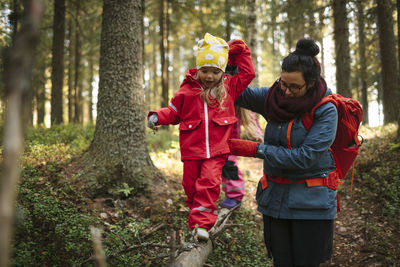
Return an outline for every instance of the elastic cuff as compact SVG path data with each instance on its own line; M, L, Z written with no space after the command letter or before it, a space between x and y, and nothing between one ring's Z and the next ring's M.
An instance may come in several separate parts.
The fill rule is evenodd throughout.
M263 144L258 144L257 147L256 154L256 158L265 159L264 148L265 150L265 145Z

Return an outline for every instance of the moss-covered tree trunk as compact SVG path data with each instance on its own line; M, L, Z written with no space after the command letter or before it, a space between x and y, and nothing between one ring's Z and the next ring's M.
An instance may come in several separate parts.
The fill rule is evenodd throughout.
M142 86L142 46L141 33L142 21L141 0L104 0L103 7L100 58L100 74L97 110L97 119L94 138L88 151L84 156L84 173L80 177L91 194L96 195L115 192L124 182L136 190L146 189L152 179L155 170L148 153L145 132L144 94Z

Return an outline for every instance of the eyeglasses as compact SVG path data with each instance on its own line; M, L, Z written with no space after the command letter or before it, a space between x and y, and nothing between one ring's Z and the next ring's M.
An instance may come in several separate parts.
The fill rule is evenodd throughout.
M288 85L279 78L277 81L280 85L280 86L284 93L288 88L290 92L294 94L298 93L305 85L306 87L306 83L302 84L304 85L300 85L294 84Z

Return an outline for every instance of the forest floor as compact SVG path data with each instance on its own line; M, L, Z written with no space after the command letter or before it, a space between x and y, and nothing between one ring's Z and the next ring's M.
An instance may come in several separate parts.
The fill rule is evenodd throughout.
M350 182L348 178L339 190L339 198L341 211L337 213L335 220L334 245L333 254L330 261L321 265L324 266L400 266L400 233L394 225L387 222L388 220L379 203L373 202L375 191L368 192L363 181L357 181L357 179L363 179L362 174L357 175L358 170L356 164L356 174L352 192L350 192ZM254 216L257 223L262 223L262 219L261 215L257 210L257 204L255 200L255 195L259 178L262 176L262 161L257 159L249 158L239 158L239 168L244 171L246 192L243 200L242 207L249 210ZM399 148L385 154L385 150L390 151L390 143L394 141L392 137L376 138L372 135L370 140L366 140L364 145L360 151L360 155L358 160L362 166L360 168L360 173L371 167L372 168L370 160L376 157L389 164L394 164L398 165L398 158ZM168 184L180 185L180 177L166 175ZM155 159L156 166L163 171L168 171L168 167L158 164ZM384 171L377 164L376 169ZM376 196L377 202L383 201ZM222 190L220 200L224 197ZM375 148L379 142L379 149ZM395 168L390 170L395 172ZM378 160L375 158L374 163ZM369 198L365 198L366 194Z
M69 125L59 127L31 129L28 135L19 189L15 239L11 266L92 266L92 245L89 230L91 226L101 229L103 245L109 266L167 266L174 258L171 247L178 247L191 236L187 224L188 209L185 204L185 195L181 184L182 172L177 131L160 131L156 134L150 132L147 137L151 159L164 176L164 181L158 181L147 194L122 184L118 194L92 198L80 187L80 180L73 175L80 172L81 164L77 159L90 143L94 129ZM332 259L321 266L383 266L400 267L400 166L399 162L400 144L395 138L396 126L390 125L380 128L363 128L364 143L357 158L353 189L350 194L350 179L346 179L339 191L341 211L337 213L335 221L334 246ZM241 209L233 212L229 219L227 229L215 240L212 252L204 266L222 267L229 266L272 266L271 260L267 259L263 238L262 217L257 210L255 195L259 179L262 175L262 161L254 158L238 158L239 166L244 173L245 183L245 194ZM218 203L225 197L222 191Z
M355 195L350 194L350 184L344 184L339 194L341 211L337 213L335 221L334 244L333 256L330 261L323 264L320 266L388 266L381 262L378 256L382 256L371 250L366 242L366 229L365 225L367 217L359 212L357 206L353 204L358 201ZM245 170L245 183L246 189L245 196L242 203L243 207L254 212L258 222L262 222L261 214L257 210L257 204L255 199L255 195L262 168L262 161L250 158L240 158L238 163L241 170ZM166 194L157 195L157 201L152 204L154 209L163 202L167 202L170 195ZM167 184L172 185L177 189L177 182L180 178L167 176ZM400 242L392 244L399 246Z

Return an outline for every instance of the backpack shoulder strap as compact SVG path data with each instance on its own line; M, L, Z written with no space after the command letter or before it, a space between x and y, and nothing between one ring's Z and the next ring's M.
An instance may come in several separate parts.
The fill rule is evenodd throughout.
M309 131L313 123L314 117L314 111L319 107L322 105L328 103L326 102L331 102L337 106L337 103L334 97L335 94L331 94L323 97L311 110L312 111L307 112L302 115L302 122L306 130Z

